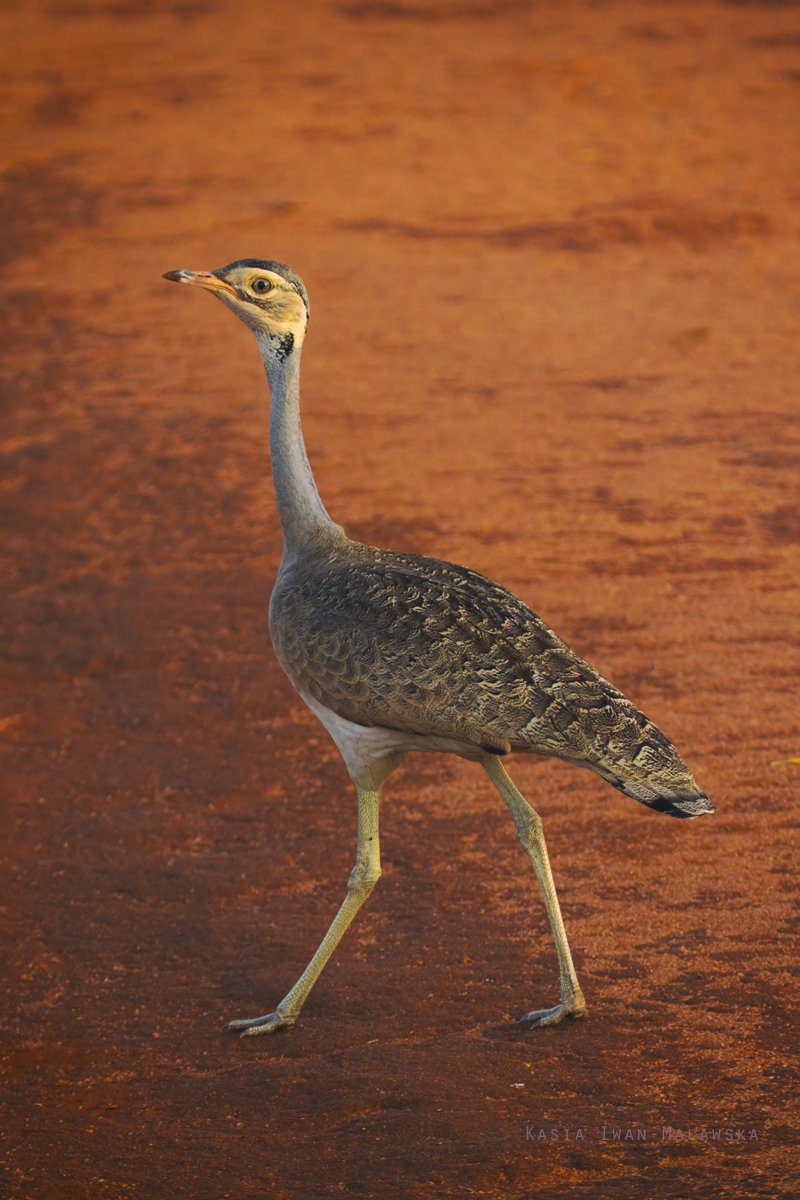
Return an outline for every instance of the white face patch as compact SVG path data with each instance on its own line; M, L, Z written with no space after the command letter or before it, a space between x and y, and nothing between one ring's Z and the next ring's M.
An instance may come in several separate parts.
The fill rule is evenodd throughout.
M303 299L293 286L277 273L257 268L237 267L224 276L225 282L235 289L236 295L226 292L216 293L221 300L256 333L266 334L271 338L283 343L291 337L295 346L302 344L307 324L307 313ZM260 291L257 286L260 280L269 285L268 290Z

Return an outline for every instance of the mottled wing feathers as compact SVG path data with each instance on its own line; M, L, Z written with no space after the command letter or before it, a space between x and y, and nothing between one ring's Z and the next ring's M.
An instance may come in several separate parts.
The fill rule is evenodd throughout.
M529 690L517 673L532 674L525 661L552 647L570 654L556 636L514 597L477 574L435 560L384 552L331 561L324 569L289 578L273 599L270 626L276 647L291 677L320 702L353 722L459 739L507 751L520 716L512 715Z
M667 738L615 688L579 657L533 612L510 592L475 572L439 560L346 543L346 550L306 557L281 573L270 607L270 631L283 666L297 686L338 715L356 723L455 739L502 754L512 748L557 757L588 767L638 799L660 808L659 793L699 795L689 772ZM646 784L641 795L630 788Z

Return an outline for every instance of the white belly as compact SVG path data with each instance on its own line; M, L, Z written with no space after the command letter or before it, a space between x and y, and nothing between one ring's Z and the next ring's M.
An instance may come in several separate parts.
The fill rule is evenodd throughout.
M325 727L341 752L351 778L357 782L369 772L369 767L378 760L389 755L410 751L452 753L472 759L480 758L485 753L478 747L453 739L402 732L382 727L364 727L341 717L301 690L300 696Z

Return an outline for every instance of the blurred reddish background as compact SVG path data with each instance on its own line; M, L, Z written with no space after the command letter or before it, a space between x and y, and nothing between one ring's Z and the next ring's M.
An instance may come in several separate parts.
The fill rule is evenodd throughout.
M6 363L2 436L3 622L2 765L5 950L3 1195L16 1198L429 1197L729 1197L795 1195L797 910L791 877L796 858L797 716L800 419L797 398L800 9L796 3L411 0L385 3L8 0L2 20L5 149L0 194ZM303 382L306 439L320 490L332 514L356 537L466 563L512 588L673 736L719 811L696 824L666 820L563 765L512 760L513 775L542 814L589 1016L584 1023L531 1033L514 1024L521 1012L556 1000L556 957L530 867L483 773L455 759L415 757L386 789L383 879L289 1034L244 1042L221 1035L223 1020L269 1011L302 969L342 898L355 849L354 794L336 750L283 678L268 643L267 603L281 548L266 451L267 390L251 335L209 298L161 282L164 269L217 267L244 255L282 259L303 275L313 303ZM703 1127L745 1128L747 1142L691 1142ZM646 1127L647 1143L624 1141L626 1128ZM602 1143L602 1127L623 1129L622 1142Z

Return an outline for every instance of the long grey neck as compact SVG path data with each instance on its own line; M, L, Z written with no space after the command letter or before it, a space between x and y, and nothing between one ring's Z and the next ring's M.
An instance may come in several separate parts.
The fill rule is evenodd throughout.
M281 358L276 354L274 343L258 338L271 393L270 426L270 446L273 478L278 510L284 534L284 560L291 558L336 534L343 533L328 515L319 496L307 457L300 422L299 393L300 347Z

